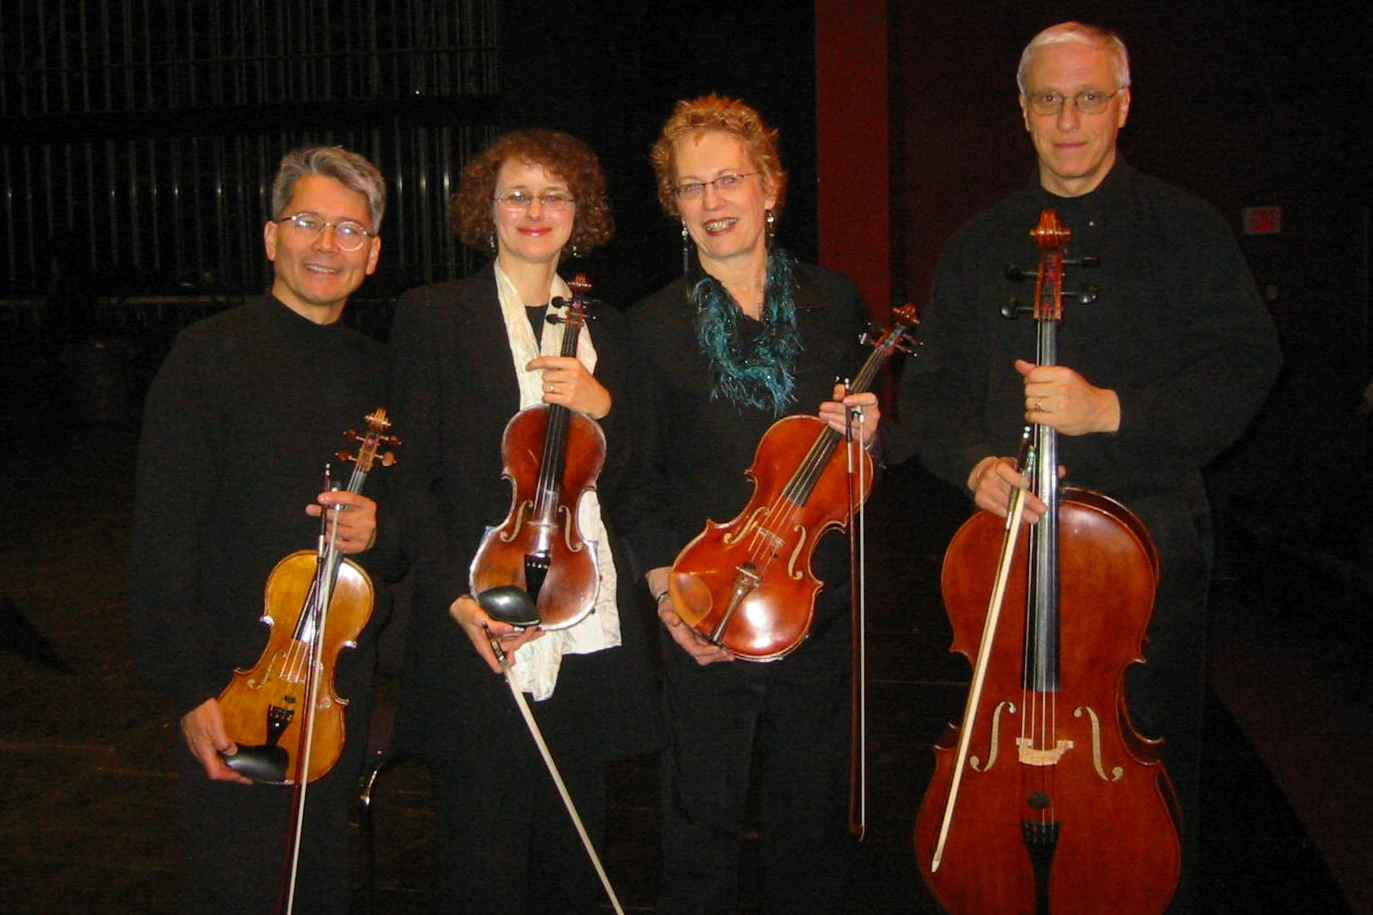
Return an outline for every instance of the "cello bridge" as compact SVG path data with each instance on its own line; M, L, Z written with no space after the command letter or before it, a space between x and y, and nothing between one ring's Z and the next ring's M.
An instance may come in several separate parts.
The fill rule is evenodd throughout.
M1035 748L1033 738L1019 737L1016 741L1018 749L1018 759L1021 764L1036 766L1049 766L1058 764L1066 751L1074 748L1074 742L1070 740L1059 740L1054 747L1046 749Z

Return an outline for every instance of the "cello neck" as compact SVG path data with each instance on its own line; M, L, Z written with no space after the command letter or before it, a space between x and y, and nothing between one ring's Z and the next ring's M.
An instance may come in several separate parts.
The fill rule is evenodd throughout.
M1034 442L1037 458L1031 487L1049 508L1035 526L1030 549L1025 678L1025 688L1037 692L1057 692L1060 687L1059 641L1059 526L1058 433L1051 425L1035 424ZM1059 223L1055 210L1044 210L1036 228L1031 231L1042 251L1037 274L1033 314L1036 325L1036 364L1056 365L1058 361L1057 331L1062 319L1063 297L1063 270L1066 245L1072 232Z

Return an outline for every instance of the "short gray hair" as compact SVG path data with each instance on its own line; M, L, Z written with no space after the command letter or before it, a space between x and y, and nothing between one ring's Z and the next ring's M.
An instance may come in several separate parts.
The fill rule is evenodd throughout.
M1092 46L1107 51L1113 58L1117 90L1128 87L1130 83L1128 52L1123 40L1115 32L1095 26L1070 21L1048 27L1036 35L1025 48L1022 54L1017 72L1017 85L1021 95L1026 95L1025 75L1035 54L1044 47L1071 42Z
M371 220L370 232L378 233L385 212L387 195L384 179L378 168L363 156L337 146L312 146L291 151L282 159L271 189L272 218L279 219L287 215L284 210L290 199L297 181L307 175L319 175L335 179L349 189L362 194L367 198Z

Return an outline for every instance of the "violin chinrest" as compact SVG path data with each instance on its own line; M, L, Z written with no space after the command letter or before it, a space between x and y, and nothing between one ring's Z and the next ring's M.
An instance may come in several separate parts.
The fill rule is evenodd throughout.
M709 615L714 605L714 599L708 584L695 574L673 571L671 578L673 597L673 606L685 623L694 627Z
M494 619L514 626L529 627L538 625L540 621L534 601L526 591L514 585L503 585L485 590L475 597L476 601L486 613Z
M229 768L253 781L270 784L285 784L289 758L286 749L280 746L265 745L253 747L240 746L235 755L220 754L220 758Z

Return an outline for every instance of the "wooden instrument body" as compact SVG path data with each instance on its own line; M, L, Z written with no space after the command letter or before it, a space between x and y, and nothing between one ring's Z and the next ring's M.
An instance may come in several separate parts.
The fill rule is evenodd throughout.
M1158 574L1157 552L1143 524L1122 505L1098 493L1065 488L1059 506L1060 632L1060 683L1054 692L1028 690L1025 671L1028 541L1020 539L980 701L971 719L976 722L940 870L931 872L931 863L952 779L959 728L951 725L936 747L936 772L920 808L915 834L918 859L925 881L950 913L1037 913L1037 879L1023 833L1026 822L1051 821L1057 825L1056 845L1048 870L1048 911L1054 915L1097 913L1161 913L1173 895L1180 872L1180 815L1171 783L1157 756L1161 740L1147 740L1133 729L1124 698L1124 671L1140 661ZM986 557L998 554L1006 521L983 510L967 521L953 539L943 565L942 588L954 631L953 649L973 659L978 652L993 580ZM1033 744L1017 745L1024 734Z
M599 568L595 544L583 539L577 520L578 503L585 492L594 489L606 457L606 439L599 424L586 415L557 405L537 404L518 413L508 422L502 441L503 476L511 485L511 508L502 524L487 531L469 567L469 586L474 595L495 587L512 586L531 592L526 570L528 556L547 556L546 576L537 589L536 606L540 628L553 630L574 625L593 610L599 586ZM562 466L553 486L541 491L540 480L548 478L544 464L550 424L565 422L565 450L560 456Z
M295 784L300 777L297 748L302 744L300 728L303 721L312 633L301 633L302 613L312 603L318 559L316 551L300 550L282 559L269 576L265 587L263 621L272 629L268 644L254 668L237 670L219 698L227 734L241 746L280 746L288 749L289 759L285 784ZM348 700L337 696L332 677L340 651L353 647L371 615L374 595L371 579L361 567L344 558L340 563L320 647L320 683L314 711L313 737L307 781L314 781L331 770L341 755L346 737L344 713Z
M849 513L848 450L841 437L815 416L794 415L775 421L760 441L747 474L755 488L749 502L733 520L723 524L713 521L678 554L668 581L673 607L686 623L733 653L748 660L767 661L786 656L806 638L813 619L815 598L822 586L810 567L816 542L832 528L845 526ZM827 441L832 449L800 502L793 497L799 460ZM872 461L865 449L852 445L864 463L864 488L854 493L854 509L865 502L871 489Z

